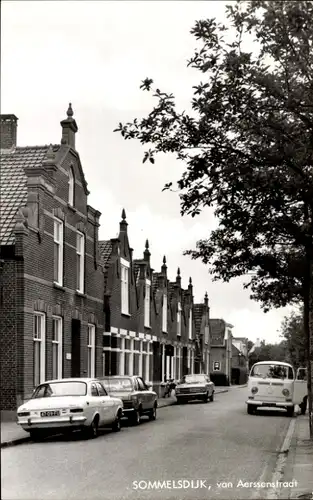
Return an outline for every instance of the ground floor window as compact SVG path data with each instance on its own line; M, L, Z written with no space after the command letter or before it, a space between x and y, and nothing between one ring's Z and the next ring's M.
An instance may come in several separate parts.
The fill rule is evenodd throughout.
M88 324L88 357L87 372L87 376L92 378L95 377L95 350L96 352L95 345L95 325L93 324Z
M53 316L52 321L52 379L58 379L62 378L63 367L62 352L62 332L63 328L62 326L63 322L61 317Z
M45 326L46 318L44 313L35 312L34 316L33 333L33 381L34 387L45 381L45 330Z

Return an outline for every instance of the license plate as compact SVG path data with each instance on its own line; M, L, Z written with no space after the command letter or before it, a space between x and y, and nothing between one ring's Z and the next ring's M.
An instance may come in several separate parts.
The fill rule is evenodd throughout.
M60 414L60 412L58 411L42 411L40 414L41 417L46 417L59 416Z

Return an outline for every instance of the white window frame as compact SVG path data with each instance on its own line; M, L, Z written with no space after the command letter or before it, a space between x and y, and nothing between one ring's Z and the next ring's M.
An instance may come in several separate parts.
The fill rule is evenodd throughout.
M193 336L192 337L193 332L192 329L193 321L193 317L192 308L190 308L189 315L189 340L192 340Z
M168 305L167 300L167 295L168 294L164 293L163 298L162 319L162 331L165 333L167 333L167 309Z
M181 336L181 325L182 311L181 304L182 303L178 302L177 319L177 336Z
M58 359L57 372L57 376L54 378L60 379L62 378L63 372L63 357L62 359L63 353L62 345L63 343L63 321L62 317L56 316L52 316L52 322L57 324L57 340L52 339L52 344L57 344ZM54 365L53 360L52 358L52 366ZM53 354L52 352L52 356L53 358Z
M96 328L95 324L88 323L88 330L87 351L87 377L94 378L95 376L95 364L96 342Z
M144 309L144 325L146 328L150 328L151 324L150 323L150 301L151 285L151 281L147 279L146 278L145 286L145 290Z
M35 311L34 313L33 336L33 342L40 342L40 378L39 383L43 383L45 380L46 369L45 356L45 351L46 351L45 347L46 331L46 316L44 313ZM40 323L40 338L36 332L36 326L38 320ZM33 373L33 378L35 378L35 373Z
M85 236L83 232L77 231L76 238L76 260L80 259L79 260L79 281L77 275L77 291L81 293L84 293L84 283L85 275L84 277L85 265Z
M54 280L55 283L61 286L63 286L63 270L64 248L64 225L63 221L57 218L54 218L54 247L56 246L57 247L58 257L57 259L58 263L58 273L57 280ZM56 230L57 226L59 229L59 231ZM57 232L59 232L59 236L57 236Z
M68 201L69 205L73 207L74 205L74 189L75 181L73 169L74 168L70 167L68 175Z
M129 262L123 259L120 259L121 269L121 310L122 314L130 315L129 314L129 270L130 266Z

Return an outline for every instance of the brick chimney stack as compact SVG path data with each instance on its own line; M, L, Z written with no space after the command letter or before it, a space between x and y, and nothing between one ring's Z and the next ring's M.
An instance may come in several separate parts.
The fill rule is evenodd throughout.
M1 116L1 122L0 145L0 150L10 150L16 147L17 141L17 122L18 118L13 114L5 114Z
M78 130L78 128L75 119L73 119L73 111L71 103L70 102L67 112L67 118L61 122L62 131L62 135L61 144L63 144L67 145L71 147L75 150L75 135Z

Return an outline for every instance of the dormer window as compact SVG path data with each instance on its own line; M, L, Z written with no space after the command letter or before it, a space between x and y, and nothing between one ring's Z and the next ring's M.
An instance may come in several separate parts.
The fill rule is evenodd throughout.
M189 338L191 341L193 337L192 336L193 333L192 329L193 321L192 308L190 308L189 315Z
M167 294L164 294L163 297L163 301L162 318L162 331L165 333L167 333Z
M74 182L75 182L73 169L74 168L70 167L68 175L69 176L68 183L68 201L69 205L74 206Z
M181 323L182 311L181 304L182 303L178 302L177 317L177 336L181 336Z
M129 314L129 269L130 265L129 262L121 258L120 260L121 266L121 310L122 314Z
M148 328L150 328L150 297L151 281L147 279L146 280L145 289L145 293L144 312L144 326Z

